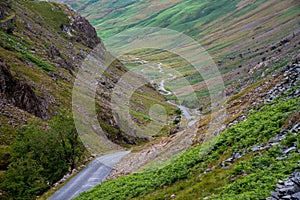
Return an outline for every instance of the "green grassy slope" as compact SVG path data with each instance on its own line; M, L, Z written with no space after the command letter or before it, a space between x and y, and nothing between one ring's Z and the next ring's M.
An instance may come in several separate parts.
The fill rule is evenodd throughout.
M123 30L127 28L135 25L146 18L147 19L151 19L156 13L173 6L178 2L183 2L179 0L171 1L154 1L148 0L142 1L130 0L120 1L122 0L113 1L109 1L105 0L97 1L81 0L77 1L63 0L59 0L55 2L65 3L70 5L84 15L92 24L96 28L99 33L101 37L108 37Z
M299 57L299 49L300 39L299 34L300 6L299 1L293 0L284 1L276 0L241 0L199 1L195 0L181 1L104 1L89 1L85 0L75 1L65 0L61 2L70 4L74 8L79 10L96 28L99 35L105 39L125 30L150 26L168 28L184 33L196 40L209 52L217 65L225 83L227 95L234 95L229 103L234 102L234 106L228 109L228 123L233 121L242 113L247 113L247 120L227 129L219 137L214 138L215 146L211 149L209 143L205 142L184 153L175 161L163 168L158 170L143 171L108 181L81 195L77 199L169 199L174 197L178 199L262 199L268 197L279 179L287 177L298 167L299 153L292 151L285 160L275 159L282 156L282 150L294 145L299 149L299 133L294 134L289 133L279 146L257 152L250 151L252 146L265 143L284 128L290 128L295 124L289 124L294 115L299 123L299 98L287 101L278 99L256 110L248 112L248 107L240 107L239 102L247 102L256 94L247 92L256 87L265 81L265 77L273 78L272 73L279 72L288 63ZM126 55L133 61L137 58L156 64L160 62L169 67L180 72L190 83L196 91L204 117L199 126L198 135L204 134L206 120L209 121L209 102L204 100L208 94L206 86L193 67L183 59L176 55L164 51L144 49ZM233 154L245 150L245 155L231 164L219 165ZM165 84L169 88L174 85L180 88L179 82L175 79ZM129 65L130 70L137 65ZM176 99L172 95L167 98Z
M267 75L274 71L273 64L283 58L292 57L299 49L298 45L299 41L299 15L300 5L298 1L292 0L285 1L275 0L268 1L264 0L252 1L244 0L198 1L194 0L184 1L101 1L71 1L65 0L60 2L68 3L74 8L79 10L93 25L96 29L99 35L104 39L114 35L128 29L146 27L158 27L169 28L186 34L196 40L207 50L218 65L219 70L223 76L224 81L229 90L237 89L257 80L262 74ZM132 53L135 57L155 63L160 62L181 72L182 76L186 78L195 87L198 97L202 97L207 96L206 86L189 63L175 55L170 54L166 56L165 52L140 50L142 51ZM167 86L176 85L176 80L166 83ZM249 74L249 71L254 68L255 74ZM260 62L263 67L257 67ZM282 42L286 38L288 38L287 42Z
M171 163L163 168L154 170L148 169L112 180L105 182L91 190L80 195L77 199L169 199L173 193L177 199L202 199L205 197L211 199L263 199L268 197L279 179L282 179L288 176L297 168L300 154L297 152L291 152L282 159L277 159L283 155L281 150L294 146L299 150L299 132L295 132L289 131L279 145L257 151L252 151L251 148L258 144L262 146L266 145L269 140L285 128L291 129L294 125L289 123L296 119L299 123L299 98L288 100L279 98L272 102L261 106L258 109L247 112L247 120L230 127L218 136L197 146L192 148L170 162ZM232 162L224 161L233 155L239 152L244 155Z
M50 116L55 114L54 110L59 106L64 109L70 110L74 76L86 55L99 43L101 51L105 52L105 48L101 44L100 40L92 42L93 38L88 38L84 32L90 30L74 30L70 35L62 30L62 26L70 24L70 18L78 18L78 14L72 11L66 6L53 3L29 1L13 2L12 7L16 16L14 24L14 30L12 34L8 34L3 29L0 33L1 41L0 51L1 61L8 66L10 73L22 82L27 83L31 86L39 97L48 101L49 108L46 114ZM138 106L137 115L133 115L133 117L140 119L141 125L147 124L139 117L148 115L148 110L153 102L158 102L164 105L169 109L168 112L172 115L174 107L164 103L164 98L157 92L149 87L145 87L146 93L136 92L136 97L131 102L131 107L134 111ZM127 70L117 61L115 61L104 75L104 79L111 82ZM103 103L98 109L103 111L107 108L108 100L100 96L98 104ZM110 117L99 112L99 119L104 119L106 126ZM98 91L101 95L108 88L102 87ZM141 106L140 102L145 102ZM7 126L4 122L2 126Z

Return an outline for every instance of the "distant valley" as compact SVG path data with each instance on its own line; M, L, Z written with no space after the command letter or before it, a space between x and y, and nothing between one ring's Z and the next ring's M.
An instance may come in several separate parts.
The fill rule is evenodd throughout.
M300 136L300 76L300 3L296 0L222 0L218 1L174 0L158 1L142 0L59 0L43 1L3 0L0 6L0 199L48 199L66 182L101 156L119 152L124 158L113 165L103 167L110 172L106 181L79 195L75 199L213 199L300 199ZM138 46L142 44L155 44L161 47L172 47L163 49ZM124 54L115 59L113 50L124 50ZM203 55L205 59L196 60L197 67L190 61ZM142 30L153 30L148 35ZM135 45L140 48L129 51Z

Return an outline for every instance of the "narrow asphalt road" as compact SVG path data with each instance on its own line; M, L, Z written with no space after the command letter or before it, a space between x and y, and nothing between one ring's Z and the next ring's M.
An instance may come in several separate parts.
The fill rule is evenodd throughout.
M67 183L61 188L52 195L48 200L68 200L74 198L80 194L80 193L88 190L104 181L111 171L114 166L126 155L130 152L128 150L123 152L119 152L110 154L97 158L93 161L84 169L74 177Z

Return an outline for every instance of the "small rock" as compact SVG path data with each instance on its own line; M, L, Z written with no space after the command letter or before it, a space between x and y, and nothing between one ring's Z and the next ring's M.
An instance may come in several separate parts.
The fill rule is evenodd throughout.
M293 197L290 195L285 196L281 197L283 200L289 200Z
M296 193L292 195L293 199L299 200L300 198L300 192L299 192L297 193Z
M281 195L279 194L281 193L275 192L271 192L271 196L277 200L279 200Z
M276 160L278 161L283 160L287 158L287 156L280 156L282 157L277 157Z
M300 123L296 123L298 124L295 124L291 130L293 131L297 131L296 132L300 130Z
M285 128L279 133L283 134L287 134L289 131L289 129Z
M271 143L271 146L275 146L279 144L279 142L275 142Z
M293 194L294 192L294 187L290 186L291 187L287 187L279 189L277 191L283 194Z
M284 151L283 150L283 154L287 154L292 151L296 152L295 151L298 149L295 147L291 147L289 148Z
M287 186L293 186L295 184L291 181L289 180L285 182L284 185Z
M240 152L236 152L238 153L233 154L233 158L238 159L242 157L244 155Z
M206 169L203 173L205 174L213 170L211 169L213 168L210 168Z
M230 162L230 163L234 162L235 159L232 157L231 157L227 159L223 162Z
M169 197L172 199L176 198L176 196L177 195L173 194Z
M280 180L279 179L278 184L283 185L284 185L284 181Z
M251 148L252 152L254 152L260 150L260 146L254 146Z
M298 179L295 177L294 177L290 179L292 180L291 181L298 185L299 187L300 185L300 181L298 177Z
M269 149L273 146L272 143L268 143L264 148L265 149Z
M285 186L281 184L277 184L276 187L276 188L281 189L285 187Z

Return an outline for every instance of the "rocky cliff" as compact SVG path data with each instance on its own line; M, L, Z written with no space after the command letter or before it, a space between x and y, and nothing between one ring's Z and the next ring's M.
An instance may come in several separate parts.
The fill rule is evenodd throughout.
M1 99L5 99L9 101L15 106L32 114L43 119L46 119L50 117L47 114L48 108L49 110L49 105L46 100L40 97L33 91L32 87L25 82L23 82L15 78L11 73L9 68L3 59L2 61L1 59L0 78L0 87Z
M3 106L1 111L2 115L6 110L10 110L9 119L5 116L1 116L1 128L10 124L17 126L20 122L17 117L22 115L19 111L24 111L42 119L47 119L54 115L54 107L62 105L64 106L71 101L67 94L62 99L61 94L56 94L55 86L60 88L60 92L69 92L71 85L67 88L63 88L61 84L65 84L73 79L74 75L73 70L79 68L81 62L88 53L94 47L101 42L92 26L83 18L67 7L56 4L51 4L43 2L39 3L31 1L23 1L5 2L1 2L0 13L1 40L0 67L0 82L1 102ZM16 107L16 112L11 112L12 107ZM58 16L52 19L51 15ZM10 105L7 109L5 105Z

